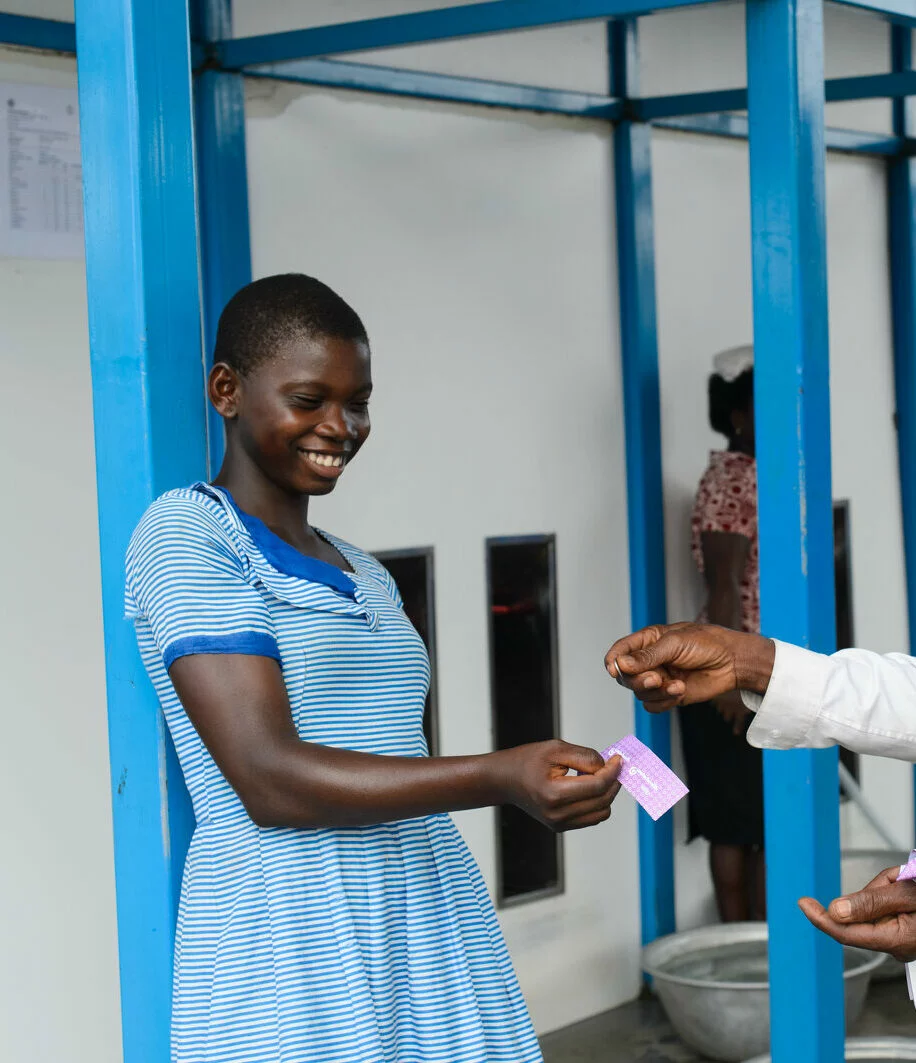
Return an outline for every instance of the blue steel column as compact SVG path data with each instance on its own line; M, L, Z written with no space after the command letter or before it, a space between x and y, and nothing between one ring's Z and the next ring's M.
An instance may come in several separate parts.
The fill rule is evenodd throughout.
M916 158L903 154L890 161L888 172L888 213L898 451L905 558L910 653L916 653ZM892 71L912 70L912 30L891 25ZM914 134L913 103L907 98L893 100L893 132L902 138ZM916 769L914 769L914 800L916 800Z
M767 635L825 652L835 647L826 259L823 39L822 0L747 0L747 20L756 400L762 624ZM837 749L765 753L767 872L770 943L772 1057L775 1063L839 1063L843 1058L843 999L841 947L808 924L796 906L798 897L810 894L825 903L839 893L839 834Z
M76 0L88 301L95 430L110 753L112 779L124 1063L167 1063L172 959L178 883L191 825L190 807L156 699L142 667L131 625L123 619L124 553L132 530L148 503L163 490L198 479L206 469L206 439L202 381L187 0Z
M661 450L659 381L656 324L653 211L651 179L651 128L646 124L627 120L619 122L614 129L614 159L620 324L625 425L631 614L633 629L666 620L666 581ZM675 930L675 911L672 816L667 816L654 823L644 811L638 811L642 939L644 943ZM608 23L611 96L630 99L637 95L638 55L636 21ZM637 736L669 764L671 752L669 716L650 714L636 703L635 722Z
M195 79L196 137L204 328L206 365L210 366L219 316L228 299L251 280L251 261L245 131L245 92L243 75L205 68ZM193 0L195 36L206 43L229 39L232 35L231 0ZM215 475L221 462L224 448L223 423L216 411L209 407L209 456L211 473Z

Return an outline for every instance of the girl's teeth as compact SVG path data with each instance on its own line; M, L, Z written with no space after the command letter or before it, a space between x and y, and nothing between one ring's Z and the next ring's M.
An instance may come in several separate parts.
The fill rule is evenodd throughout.
M324 467L339 467L343 465L343 460L342 456L336 456L313 453L308 455L312 461Z

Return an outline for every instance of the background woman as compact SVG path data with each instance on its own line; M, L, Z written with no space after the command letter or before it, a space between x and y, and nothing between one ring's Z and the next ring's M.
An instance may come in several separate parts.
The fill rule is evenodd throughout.
M759 595L756 484L753 402L753 350L742 346L717 355L708 386L710 426L728 439L727 449L712 452L697 492L692 521L692 552L705 581L706 599L701 620L753 634L759 632ZM678 715L689 786L689 837L702 836L710 842L710 865L719 916L725 922L766 918L764 862L762 752L744 740L750 717L737 692L728 692Z
M158 693L194 804L197 824L185 866L176 943L172 1048L173 1063L525 1063L542 1058L482 876L447 812L511 802L558 831L594 825L608 818L620 762L604 764L597 751L553 741L476 756L428 758L421 725L430 667L423 643L404 615L394 581L372 556L308 523L309 499L332 491L369 436L370 358L366 332L356 313L324 284L299 274L261 279L235 295L221 316L208 394L226 424L226 456L216 480L167 493L150 507L133 536L127 560L127 600L144 662Z

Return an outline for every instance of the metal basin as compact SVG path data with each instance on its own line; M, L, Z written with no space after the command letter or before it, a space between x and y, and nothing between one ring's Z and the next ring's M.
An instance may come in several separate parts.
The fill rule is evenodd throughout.
M916 1040L908 1038L855 1038L846 1040L845 1059L848 1063L852 1061L871 1061L871 1063L893 1063L904 1060L916 1061ZM771 1063L770 1055L761 1055L745 1063Z
M860 890L872 879L887 867L905 864L909 858L909 852L885 849L844 850L841 856L841 890L844 895ZM873 978L877 980L885 980L903 977L906 966L890 956L884 956L884 960L874 973Z
M767 1051L769 1044L768 932L766 923L734 923L707 927L659 938L643 950L643 970L653 979L653 987L679 1037L699 1052L711 1059L736 1063ZM846 1020L849 1025L857 1019L863 1007L871 974L882 962L882 954L844 947Z

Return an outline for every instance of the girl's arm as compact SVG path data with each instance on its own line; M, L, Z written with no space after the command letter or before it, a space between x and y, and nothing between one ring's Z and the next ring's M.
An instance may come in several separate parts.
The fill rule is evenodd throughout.
M552 829L563 830L591 826L609 818L611 804L618 791L619 757L605 764L597 751L554 740L477 756L420 758L365 754L303 742L296 732L279 664L272 658L237 654L198 654L177 658L169 672L183 706L214 759L256 823L264 827L332 828L373 824L489 805L515 804Z

